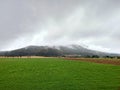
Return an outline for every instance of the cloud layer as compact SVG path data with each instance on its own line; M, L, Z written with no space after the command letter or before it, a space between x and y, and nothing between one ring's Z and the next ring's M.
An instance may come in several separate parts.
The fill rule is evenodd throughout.
M119 26L120 20L120 5L119 7L120 1L118 0L1 0L0 3L0 50L9 50L13 49L30 45L57 45L76 44L87 45L88 47L89 48L97 50L107 51L120 53L120 47L119 49L120 43L119 41L120 37L120 24Z

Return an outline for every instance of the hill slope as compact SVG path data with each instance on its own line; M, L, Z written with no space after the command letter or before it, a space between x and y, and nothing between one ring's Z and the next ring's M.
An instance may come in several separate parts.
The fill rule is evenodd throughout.
M91 56L95 55L102 56L118 56L118 54L114 54L102 52L88 49L83 47L79 45L69 45L67 46L30 46L18 49L11 51L0 52L0 55L3 56L61 56L70 55L74 55L78 56L76 55L83 56Z

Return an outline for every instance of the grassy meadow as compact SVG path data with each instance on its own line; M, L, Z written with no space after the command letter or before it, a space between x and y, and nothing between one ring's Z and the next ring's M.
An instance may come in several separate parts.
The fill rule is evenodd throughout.
M69 60L65 60L61 58L0 58L0 90L120 90L120 66L111 65L103 64L99 64L88 62L75 61Z

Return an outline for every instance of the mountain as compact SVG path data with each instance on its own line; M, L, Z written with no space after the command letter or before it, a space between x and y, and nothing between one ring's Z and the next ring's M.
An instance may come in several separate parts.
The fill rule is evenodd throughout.
M79 45L69 45L67 46L30 46L14 50L10 51L8 51L0 52L0 55L3 56L65 56L70 55L79 56L88 57L86 56L91 56L95 55L103 57L101 56L120 56L119 54L115 54L102 52L88 49Z

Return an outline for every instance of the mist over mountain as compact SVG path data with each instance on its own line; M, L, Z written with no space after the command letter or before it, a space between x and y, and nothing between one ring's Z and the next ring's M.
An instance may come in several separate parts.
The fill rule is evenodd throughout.
M100 57L107 56L119 56L119 54L108 53L99 51L92 50L82 46L78 45L73 45L61 46L63 45L59 46L60 45L56 46L29 46L22 48L10 51L5 51L0 53L1 56L56 56L54 57L59 56L65 56L70 55L81 56L83 57L96 55Z

